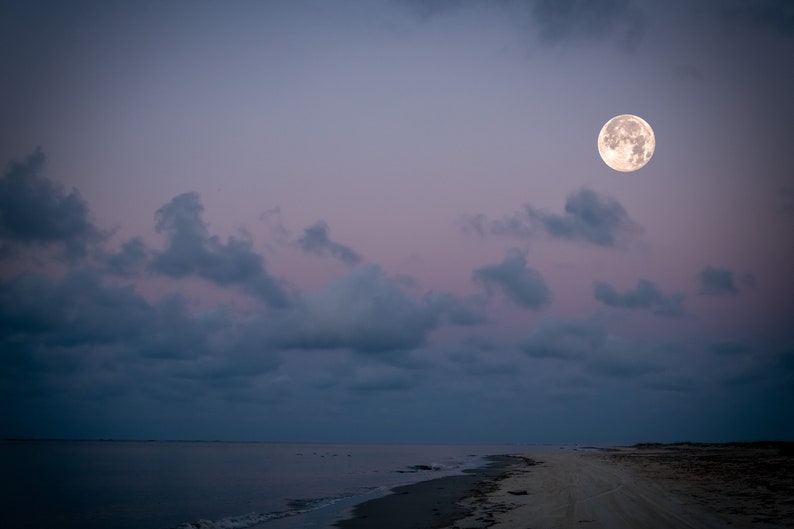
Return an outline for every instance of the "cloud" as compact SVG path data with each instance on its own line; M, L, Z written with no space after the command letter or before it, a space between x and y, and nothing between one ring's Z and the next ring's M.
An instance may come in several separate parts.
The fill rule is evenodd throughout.
M271 234L275 240L285 244L288 243L291 237L289 232L284 225L282 215L281 208L277 206L266 210L259 215L259 220L263 222L268 227Z
M548 234L555 238L586 241L601 246L616 246L621 236L630 234L636 230L636 226L629 218L624 208L615 200L609 197L601 197L591 190L583 188L567 196L564 215L534 213L542 223Z
M451 362L458 365L465 373L479 377L494 375L498 376L515 375L518 371L517 365L506 360L509 348L488 337L482 336L469 336L450 352L448 357Z
M785 347L780 349L774 358L775 366L788 380L789 389L794 390L794 342Z
M644 18L640 10L630 0L536 0L529 4L532 19L537 28L540 41L547 44L556 44L568 41L613 39L624 48L631 49L635 47L644 35L645 27Z
M693 393L698 391L698 385L691 377L682 375L672 375L666 373L659 377L651 377L645 386L651 389L668 392L685 393Z
M445 317L451 322L469 325L478 321L476 314L467 314L472 309L471 302L462 301L453 296L433 293L421 298L415 298L408 295L399 281L386 276L378 265L370 264L355 269L318 291L303 293L294 309L283 316L269 321L270 333L276 344L285 349L319 350L330 349L348 349L361 354L384 354L409 351L423 345L432 331L439 327Z
M723 356L723 364L728 368L722 381L729 387L761 384L770 395L781 390L784 396L782 401L791 403L791 398L794 394L794 342L788 337L775 341L768 341L761 346L733 340L712 344L709 349Z
M792 9L790 0L740 0L733 5L723 6L723 15L729 21L761 29L767 29L786 37L794 37L794 13Z
M363 259L353 250L349 247L332 241L329 237L329 229L328 224L321 220L310 226L304 230L304 235L298 241L300 246L304 251L320 255L328 253L345 264L350 265L356 265Z
M25 274L0 281L0 394L7 399L34 397L39 402L61 402L69 406L81 406L80 402L105 402L109 399L144 399L168 403L193 402L211 395L222 402L277 401L286 396L284 383L274 383L284 355L334 349L366 356L363 367L355 370L347 388L356 393L402 390L417 385L428 362L410 354L426 343L430 334L445 321L470 325L478 320L476 299L461 300L450 294L433 292L420 296L411 296L401 281L386 276L376 265L370 265L355 269L318 291L302 294L291 307L276 312L264 312L241 319L220 308L191 313L184 298L172 293L150 303L132 287L103 283L98 270L73 270L58 280L35 274ZM461 317L467 310L476 313Z
M423 19L459 12L463 6L482 6L489 7L498 6L510 19L528 18L537 39L546 46L585 41L613 40L624 49L633 49L643 37L645 32L645 19L641 10L630 0L503 0L499 3L488 0L402 0L414 13Z
M623 378L632 378L652 373L662 373L664 369L644 348L608 334L598 323L552 319L546 319L535 328L532 333L518 344L519 350L533 358L548 360L556 359L565 363L581 366L585 372L595 375Z
M740 340L727 340L723 341L714 342L708 346L708 350L719 355L729 356L734 355L746 355L752 352L752 348L745 342Z
M588 323L551 319L547 319L537 326L533 331L520 345L520 349L531 357L539 358L580 359L605 345L607 340L606 334L600 326Z
M778 203L777 210L780 214L788 216L794 214L794 187L787 185L782 185L778 190L776 196Z
M517 250L510 250L502 263L483 266L473 272L473 279L489 289L495 286L499 288L510 301L524 308L538 310L549 302L550 297L549 290L542 276L535 270L527 266L526 260L523 254Z
M474 296L466 298L461 298L453 294L445 292L436 291L428 293L423 300L436 311L442 315L450 324L461 326L471 326L486 323L488 320L485 310L486 300L480 296Z
M152 322L150 311L151 307L129 287L101 287L99 277L87 271L73 271L58 283L40 275L24 274L0 283L0 329L5 337L25 338L31 336L39 336L41 342L48 345L67 346L78 344L105 344L140 340L142 329Z
M202 220L203 207L197 193L184 193L175 197L156 212L156 230L167 235L168 244L164 251L155 253L149 266L152 271L174 278L197 276L220 286L235 286L245 293L261 298L273 308L284 308L290 304L290 296L286 283L268 273L262 256L254 252L250 241L230 236L225 244L216 236L209 235L206 224Z
M376 393L408 390L417 387L423 378L416 371L400 369L394 366L382 365L370 365L360 367L354 371L352 378L348 383L348 388L357 393Z
M135 275L143 269L144 265L148 262L150 251L144 242L140 237L133 237L122 244L121 249L117 252L112 252L105 255L101 256L104 266L105 271L113 275L126 277Z
M21 163L11 162L0 180L0 237L12 243L27 245L32 244L61 244L70 258L81 257L85 255L89 246L102 240L105 236L89 221L89 207L76 190L72 189L68 194L58 185L42 175L46 161L46 157L41 149L37 149Z
M465 216L463 220L463 230L483 236L488 235L507 236L525 240L534 238L543 233L554 239L585 242L599 246L610 247L621 247L634 240L639 231L639 226L631 220L626 211L618 201L609 197L599 195L590 189L582 188L567 196L564 213L558 214L544 212L527 203L522 210L500 220L487 221L484 215L478 214Z
M149 302L129 286L105 285L95 271L73 270L57 281L37 274L23 274L0 282L0 392L15 395L33 395L44 399L67 395L73 398L82 396L95 397L141 392L157 400L162 392L173 398L196 386L197 379L208 383L230 378L252 378L276 370L281 360L259 335L258 327L234 322L225 311L216 309L192 314L182 296L168 295L155 302Z
M734 272L725 268L706 266L696 276L700 283L699 294L711 296L733 296L739 294L739 289L734 278Z
M423 19L427 19L436 16L458 10L462 6L466 3L471 3L473 0L400 0L405 4L415 13Z
M645 279L639 279L636 287L620 294L611 284L604 282L595 282L594 287L594 298L608 306L635 309L646 309L657 315L669 317L682 317L687 314L683 306L685 296L679 293L668 295L664 295L653 282Z

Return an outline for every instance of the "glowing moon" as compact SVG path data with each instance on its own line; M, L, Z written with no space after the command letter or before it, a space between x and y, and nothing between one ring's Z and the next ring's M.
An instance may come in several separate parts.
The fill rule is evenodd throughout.
M629 172L637 170L646 165L653 155L655 148L655 135L649 124L640 117L629 114L624 114L613 117L605 123L598 136L598 150L601 157L608 166L615 170L623 172Z

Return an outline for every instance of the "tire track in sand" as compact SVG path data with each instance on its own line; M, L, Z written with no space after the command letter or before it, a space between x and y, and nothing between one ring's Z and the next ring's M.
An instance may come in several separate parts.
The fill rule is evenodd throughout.
M593 453L563 452L539 456L540 464L523 469L501 482L498 489L488 494L474 510L495 513L486 526L482 524L483 518L474 513L471 517L457 522L450 529L479 529L483 527L496 529L725 529L725 522L694 504L685 502L679 497L664 489L657 483L633 473L621 466L611 464ZM516 491L526 491L526 494L516 495Z

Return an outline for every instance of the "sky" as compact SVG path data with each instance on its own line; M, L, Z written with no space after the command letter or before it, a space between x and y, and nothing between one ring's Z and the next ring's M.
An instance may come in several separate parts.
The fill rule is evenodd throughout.
M287 442L612 443L794 439L794 161L794 11L787 0L472 0L72 2L0 1L0 437L246 440ZM606 120L626 112L643 117L656 132L656 151L647 166L635 172L615 172L600 160L595 139Z

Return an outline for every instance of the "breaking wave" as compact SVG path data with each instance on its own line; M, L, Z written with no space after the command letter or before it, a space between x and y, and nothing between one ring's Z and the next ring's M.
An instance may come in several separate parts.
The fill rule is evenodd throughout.
M357 493L349 493L333 497L291 500L288 504L289 509L265 513L258 513L254 512L241 515L227 517L216 520L201 519L195 522L183 523L171 529L247 529L269 521L286 518L303 514L329 507L337 503L355 496L364 495L379 489L373 488L369 490Z

